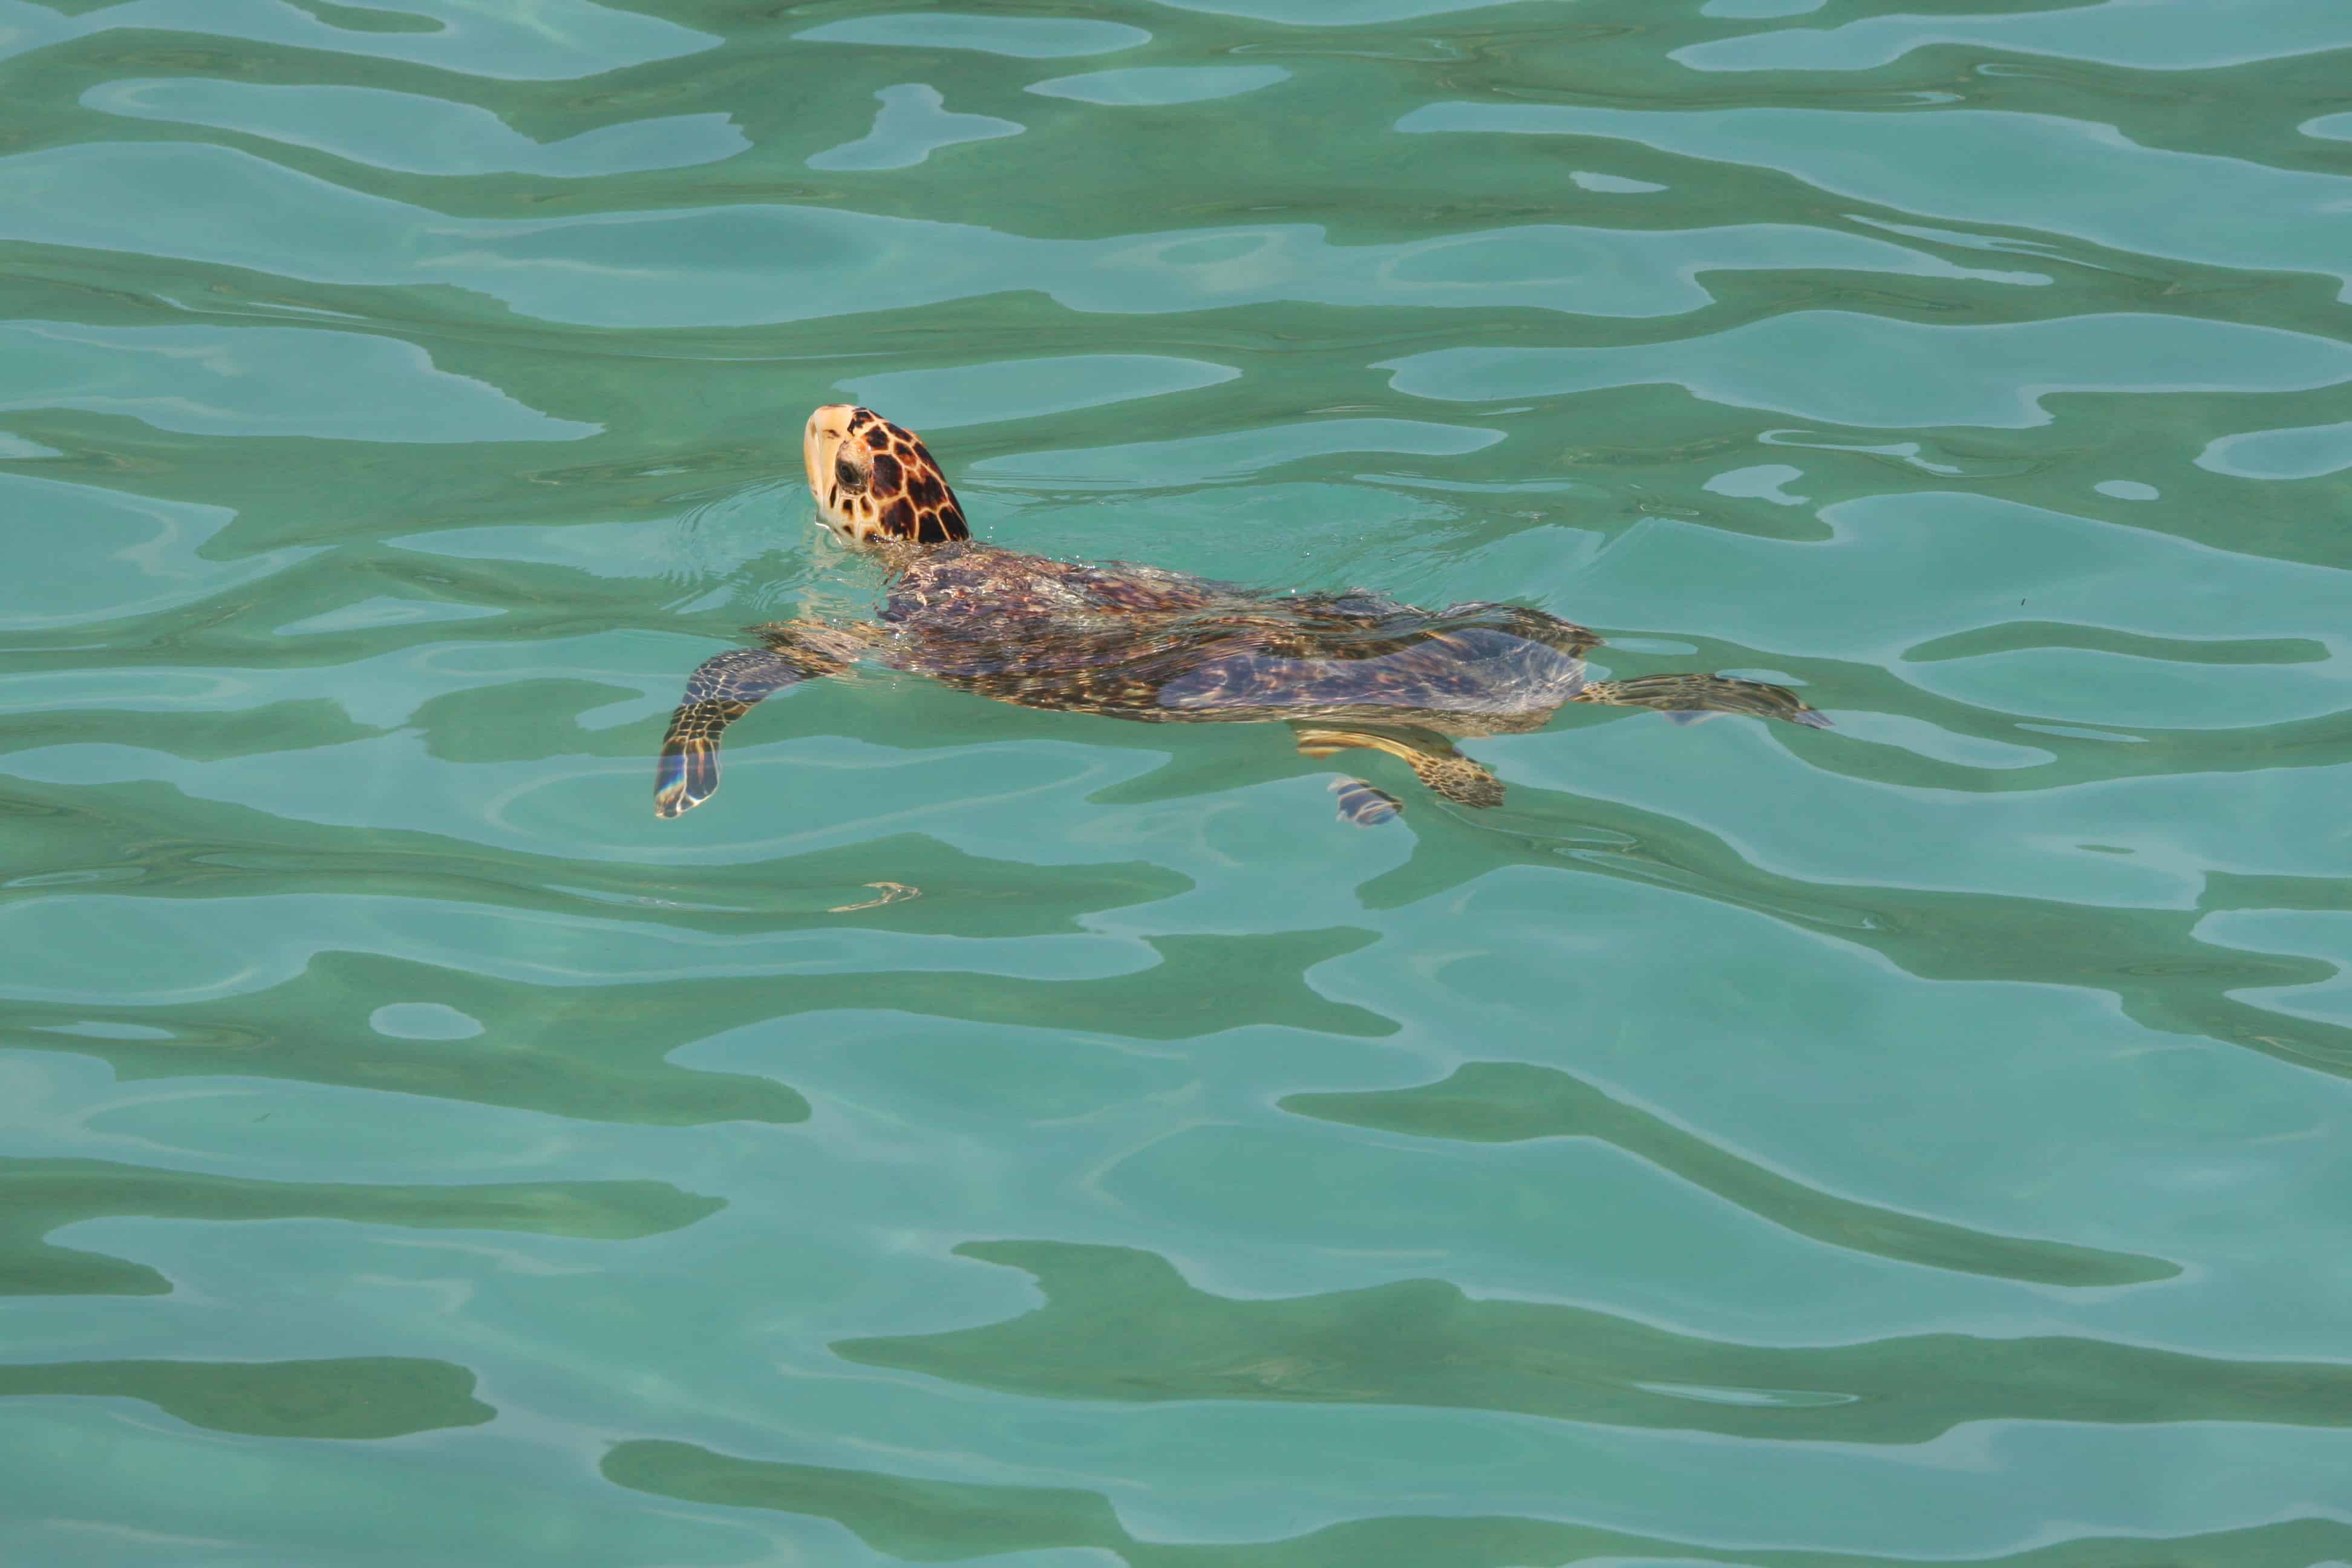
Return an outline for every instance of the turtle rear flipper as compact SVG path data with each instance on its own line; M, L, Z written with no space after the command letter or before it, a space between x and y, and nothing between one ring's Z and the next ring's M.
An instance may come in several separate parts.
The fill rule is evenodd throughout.
M1425 787L1447 800L1468 807L1483 809L1499 806L1504 801L1504 786L1486 767L1449 749L1446 754L1401 753Z
M1671 674L1588 683L1574 697L1576 701L1643 708L1664 712L1682 723L1695 722L1710 713L1726 712L1776 719L1813 728L1832 728L1831 721L1790 689L1769 683L1708 674Z
M1457 752L1447 740L1433 731L1386 732L1372 730L1300 726L1297 730L1297 748L1302 754L1321 759L1343 749L1357 748L1381 751L1406 763L1423 784L1443 798L1474 808L1486 808L1502 805L1505 787L1482 765Z
M1394 796L1361 779L1344 777L1332 782L1328 788L1337 797L1339 819L1366 828L1394 819L1402 811L1403 804Z

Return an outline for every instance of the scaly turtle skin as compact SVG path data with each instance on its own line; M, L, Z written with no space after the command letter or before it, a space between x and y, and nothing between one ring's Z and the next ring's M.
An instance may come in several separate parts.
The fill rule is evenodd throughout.
M1569 701L1650 708L1688 720L1720 710L1823 727L1830 721L1782 686L1697 673L1588 682L1581 655L1602 640L1590 630L1528 607L1475 601L1431 613L1367 592L1281 596L1141 564L1065 563L971 542L955 496L918 437L863 407L830 405L813 413L804 430L803 460L823 522L845 541L880 554L892 578L879 618L844 626L806 620L752 627L763 646L722 652L696 669L666 735L656 779L656 815L673 818L715 793L720 733L761 700L797 681L841 672L862 657L1008 703L1153 722L1291 722L1300 752L1320 758L1344 749L1375 749L1401 758L1433 792L1465 806L1499 805L1503 786L1447 739L1535 731ZM1335 784L1343 819L1367 824L1395 816L1401 803L1360 780Z

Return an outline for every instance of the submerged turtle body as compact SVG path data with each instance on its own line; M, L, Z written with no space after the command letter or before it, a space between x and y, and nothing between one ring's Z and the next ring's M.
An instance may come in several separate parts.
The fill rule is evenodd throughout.
M1511 605L1463 604L1434 615L1370 594L1270 597L1232 585L1119 563L1077 566L966 543L937 552L908 568L882 616L889 663L1003 701L1156 722L1219 722L1349 718L1433 723L1461 735L1531 728L1583 686L1580 650L1598 640L1590 632ZM1013 605L969 615L961 605Z
M1364 747L1400 756L1433 791L1468 806L1498 805L1503 788L1448 739L1538 730L1570 700L1643 707L1685 715L1730 710L1820 727L1829 721L1786 688L1708 674L1589 682L1581 655L1602 639L1586 628L1525 606L1477 602L1429 612L1369 592L1276 595L1151 566L1062 562L971 542L959 504L919 438L866 409L835 405L815 411L804 433L804 461L824 522L848 542L877 550L893 574L879 618L845 626L805 620L752 628L763 645L718 655L696 670L666 738L656 785L656 813L674 817L716 791L719 734L761 699L798 680L840 672L861 658L1008 703L1153 722L1291 722L1306 755ZM1339 787L1342 817L1365 824L1396 815L1397 801L1359 780Z

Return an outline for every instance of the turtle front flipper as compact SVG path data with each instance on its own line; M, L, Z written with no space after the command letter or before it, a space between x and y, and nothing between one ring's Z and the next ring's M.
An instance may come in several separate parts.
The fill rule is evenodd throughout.
M802 669L785 656L769 648L737 648L707 659L690 677L681 704L673 711L657 764L655 805L657 817L673 818L706 801L717 790L719 780L718 749L723 731L761 700L804 678Z
M1737 713L1780 720L1812 728L1832 728L1829 718L1808 705L1797 692L1780 685L1707 674L1671 674L1588 683L1572 698L1575 701L1646 708L1687 723L1714 712Z
M1457 752L1448 741L1433 731L1415 731L1409 733L1370 730L1297 726L1297 748L1302 754L1321 759L1343 749L1358 748L1381 751L1406 763L1427 789L1452 802L1474 808L1487 808L1502 805L1505 787L1482 765ZM1344 812L1343 816L1353 821L1362 819Z
M657 764L655 805L657 817L673 818L708 800L719 784L718 750L722 731L761 700L798 681L840 672L860 640L855 634L809 622L754 627L769 647L732 649L703 662L691 676L680 704L672 714Z

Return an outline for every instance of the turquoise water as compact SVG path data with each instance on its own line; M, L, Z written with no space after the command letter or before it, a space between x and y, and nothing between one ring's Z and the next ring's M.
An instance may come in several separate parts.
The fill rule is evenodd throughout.
M698 0L0 0L0 1533L11 1565L1001 1563L1215 1568L1940 1562L2284 1568L2352 1560L2352 10L2329 0L1971 0L1903 10L1896 0L1088 0L923 14ZM1528 603L1601 628L1612 675L1706 668L1801 685L1835 730L1579 708L1542 732L1467 743L1510 790L1489 813L1433 800L1391 758L1300 759L1278 727L1160 727L1006 707L886 674L797 688L736 726L723 792L677 823L652 815L653 754L685 675L754 620L861 613L879 579L814 529L798 436L812 405L852 398L922 431L985 540L1299 587ZM1333 819L1339 763L1407 802L1378 830Z

